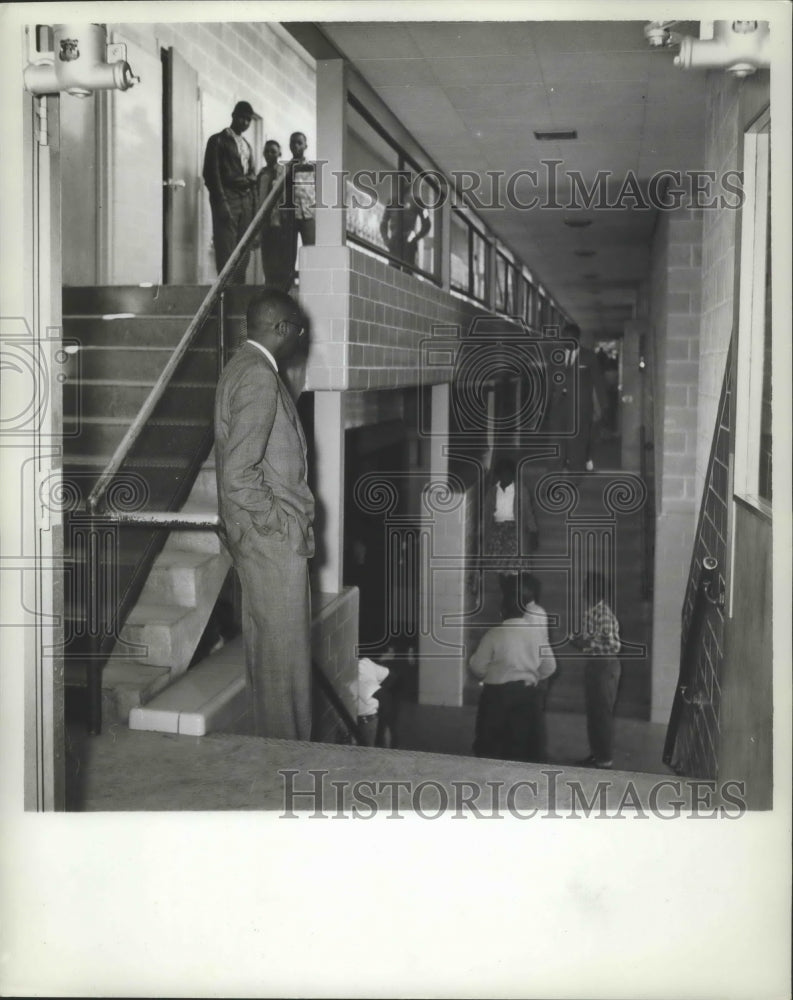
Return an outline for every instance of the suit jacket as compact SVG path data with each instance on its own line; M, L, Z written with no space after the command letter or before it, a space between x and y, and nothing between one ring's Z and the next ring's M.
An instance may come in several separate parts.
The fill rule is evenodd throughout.
M572 366L568 368L563 361L552 359L563 348L554 346L547 361L548 384L550 388L550 421L552 429L561 430L572 430L572 423L574 416L574 404L578 399L578 412L583 430L592 423L595 396L602 414L607 405L607 396L606 387L601 368L594 351L588 348L579 346L577 356ZM554 376L561 376L559 383Z
M252 198L255 191L256 180L253 165L253 155L250 156L248 170L244 172L235 139L225 130L211 136L208 140L204 158L203 177L210 194L210 200L213 207L221 205L228 206L229 201L238 201L248 196Z
M285 543L297 554L308 557L314 553L313 521L315 503L307 482L306 441L295 405L286 387L264 354L254 345L246 343L240 347L224 370L218 384L215 407L215 455L219 509L224 539L233 555L247 556L268 547L267 540Z

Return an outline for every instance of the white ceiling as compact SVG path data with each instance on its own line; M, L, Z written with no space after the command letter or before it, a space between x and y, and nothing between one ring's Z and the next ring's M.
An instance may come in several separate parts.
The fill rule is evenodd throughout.
M609 170L621 181L629 169L644 181L657 171L701 168L705 117L705 73L683 71L672 65L673 51L650 50L643 34L644 21L547 22L496 22L321 23L321 29L339 51L348 58L429 155L444 171L536 170L542 182L541 160L563 159L559 172L578 170L591 183L598 171ZM490 226L528 265L576 320L598 336L620 334L623 320L631 316L637 287L649 267L649 244L657 213L633 209L578 211L506 208L482 212ZM537 142L534 130L576 129L578 139L564 142ZM574 214L584 214L593 221L587 229L569 229L562 220ZM674 30L697 36L697 23L679 23ZM517 193L522 200L539 191L518 184ZM595 249L594 257L577 257L576 249Z

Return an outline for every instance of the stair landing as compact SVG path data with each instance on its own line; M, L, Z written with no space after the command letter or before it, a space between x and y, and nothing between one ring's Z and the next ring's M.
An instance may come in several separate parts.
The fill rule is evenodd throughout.
M158 732L197 736L232 725L237 718L244 714L246 707L244 653L242 636L232 640L193 667L167 688L146 704L132 709L129 716L129 728L133 730Z

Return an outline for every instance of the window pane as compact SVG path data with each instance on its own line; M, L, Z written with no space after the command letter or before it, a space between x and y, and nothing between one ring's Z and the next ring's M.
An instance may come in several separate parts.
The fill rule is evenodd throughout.
M438 206L441 202L439 189L428 178L422 177L418 182L411 180L405 203L403 218L403 258L410 266L435 277L439 262L438 241L437 236L440 232L438 212L434 206Z
M349 172L347 184L347 230L349 234L379 249L387 251L384 220L385 210L395 194L395 178L383 176L384 172L397 170L399 165L398 154L353 106L348 106L348 133L345 154L345 169Z
M772 357L771 344L771 309L772 299L770 185L770 156L769 159L769 171L767 208L765 306L763 341L763 365L758 482L759 496L770 503L772 499L772 421L771 376Z
M489 292L488 277L489 243L474 229L472 235L473 279L472 295L481 301L487 301Z
M530 282L527 281L524 289L524 308L523 312L524 320L529 328L534 327L534 289Z
M501 254L497 252L496 265L496 285L495 308L503 312L507 311L508 291L508 263L505 257Z
M451 218L451 286L469 294L469 260L468 235L469 229L467 223L454 212Z

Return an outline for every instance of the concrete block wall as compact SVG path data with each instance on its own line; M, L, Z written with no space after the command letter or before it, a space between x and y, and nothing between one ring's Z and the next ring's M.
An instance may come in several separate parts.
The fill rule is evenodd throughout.
M310 151L316 149L315 62L277 22L220 22L187 23L119 24L108 25L108 30L116 30L159 57L160 47L173 47L197 71L200 89L227 106L229 114L236 100L247 99L263 120L264 138L277 138L288 157L288 135L297 129L306 132ZM261 149L254 152L261 158Z
M437 379L422 357L422 343L431 337L434 326L457 328L461 337L465 334L474 318L481 313L474 305L428 282L399 270L386 262L350 247L315 246L300 249L300 300L311 321L312 341L307 372L306 389L388 389L448 380L448 374L438 368Z
M403 390L364 391L352 390L347 393L345 403L345 429L349 429L376 424L380 422L405 419L405 394Z
M702 211L686 208L660 215L652 247L652 267L649 295L649 316L653 350L656 510L653 626L652 721L667 722L679 670L681 614L696 524L697 508L695 481L698 415L697 401L700 311Z
M357 660L359 591L354 587L348 587L338 594L313 593L312 654L314 660L323 671L352 716L356 717L357 705L352 690L357 690ZM314 682L313 738L318 741L332 743L347 742L345 730L337 712Z
M733 323L735 271L735 252L739 215L736 210L705 209L703 213L702 274L702 310L700 336L699 372L697 389L699 413L697 440L695 488L698 499L702 494ZM706 109L705 169L715 170L718 176L739 167L739 129L742 84L728 73L710 73L708 79L708 97Z

